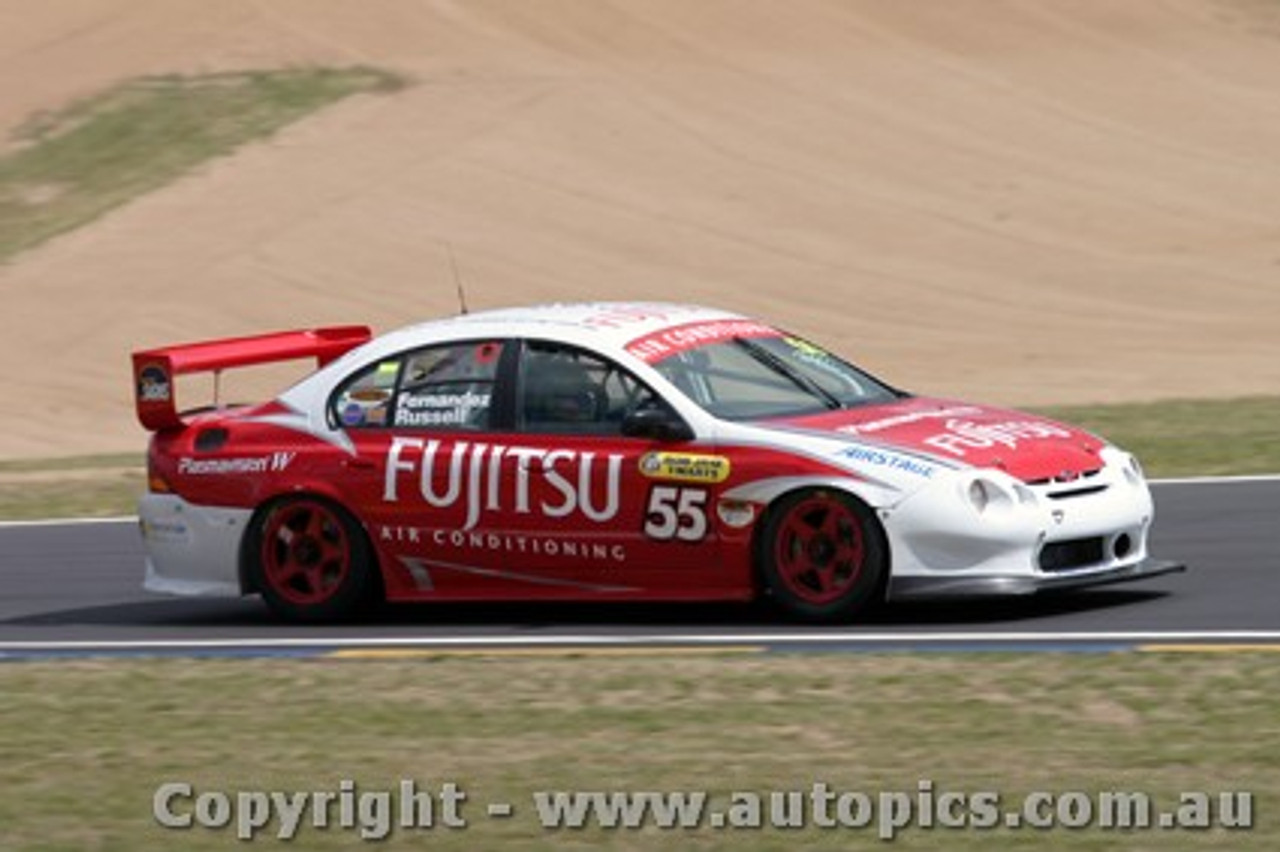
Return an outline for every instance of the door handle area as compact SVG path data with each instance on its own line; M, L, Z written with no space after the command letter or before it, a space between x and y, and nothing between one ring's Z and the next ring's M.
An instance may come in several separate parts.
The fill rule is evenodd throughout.
M375 463L367 458L357 457L343 459L342 464L346 468L354 470L372 470L376 468Z

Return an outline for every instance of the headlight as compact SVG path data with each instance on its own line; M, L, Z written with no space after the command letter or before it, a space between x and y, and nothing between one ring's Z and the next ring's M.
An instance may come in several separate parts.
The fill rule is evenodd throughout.
M979 515L991 511L1004 510L1009 508L1022 499L1021 495L1016 495L1003 485L991 479L983 477L977 477L970 481L964 493L969 503Z
M1131 484L1137 485L1144 481L1144 472L1136 456L1129 454L1124 467L1124 473L1126 478Z
M974 480L970 485L968 491L969 500L977 512L981 514L986 508L990 501L988 491L986 485L980 480Z

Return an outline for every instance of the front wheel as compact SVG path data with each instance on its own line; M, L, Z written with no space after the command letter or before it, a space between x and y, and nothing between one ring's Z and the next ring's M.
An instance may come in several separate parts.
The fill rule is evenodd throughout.
M848 621L879 600L887 567L887 550L882 532L871 510L855 498L834 490L814 489L791 494L781 500L771 512L762 536L760 559L764 583L778 604L792 617L809 622Z
M380 586L371 550L362 530L344 509L316 496L286 498L267 507L256 519L247 548L254 584L274 612L289 621L314 622L339 620L352 616L375 598Z

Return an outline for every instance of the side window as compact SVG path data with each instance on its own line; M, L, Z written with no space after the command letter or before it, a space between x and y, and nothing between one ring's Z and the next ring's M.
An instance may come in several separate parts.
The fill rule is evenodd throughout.
M484 429L489 427L492 396L503 343L499 341L472 341L430 347L385 359L358 372L335 394L332 410L335 420L346 428L378 428L390 426L404 428Z
M654 392L624 369L599 355L569 345L543 341L527 341L521 354L519 392L517 407L520 429L531 432L612 435L620 435L622 422L629 413L642 408L664 405Z
M427 348L406 354L398 392L395 398L392 425L397 427L483 430L489 428L495 381L503 346L501 341L472 341Z
M399 358L391 358L372 365L351 378L334 398L333 413L337 422L346 428L379 427L386 425L399 374L401 362Z

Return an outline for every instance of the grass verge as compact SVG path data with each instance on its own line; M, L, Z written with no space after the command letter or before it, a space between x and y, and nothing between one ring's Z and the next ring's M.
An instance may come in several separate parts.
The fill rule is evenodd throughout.
M203 162L228 153L249 142L270 136L282 127L351 94L398 88L401 79L385 71L369 68L302 68L189 76L173 75L138 79L77 102L61 111L39 114L22 126L0 158L0 262L53 236L79 226L113 208L169 182Z
M0 520L25 520L60 517L104 517L130 515L136 511L137 498L145 488L145 462L141 455L131 453L4 461L0 463Z
M1011 804L1030 791L1142 791L1158 809L1175 805L1180 791L1251 791L1255 828L1245 831L903 830L894 848L959 850L1001 848L1103 849L1274 849L1280 841L1280 725L1275 710L1280 671L1278 655L907 655L692 656L673 662L658 656L561 658L481 657L389 662L172 660L11 663L0 666L0 820L8 849L79 850L217 849L237 846L233 831L164 831L152 822L152 794L163 781L185 781L200 791L333 790L349 778L363 791L394 790L404 777L429 790L454 781L466 791L466 830L394 831L386 847L401 848L641 849L662 848L769 850L878 847L873 830L542 830L530 795L539 790L705 790L722 806L732 791L809 790L820 780L836 791L905 791L915 796L924 778L940 792L993 790ZM305 849L350 848L354 832L303 826ZM484 809L493 800L515 805L511 819L486 819Z
M1180 400L1133 404L1063 407L1043 409L1042 413L1089 429L1136 454L1150 476L1163 477L1280 473L1280 397L1248 397L1223 400Z

